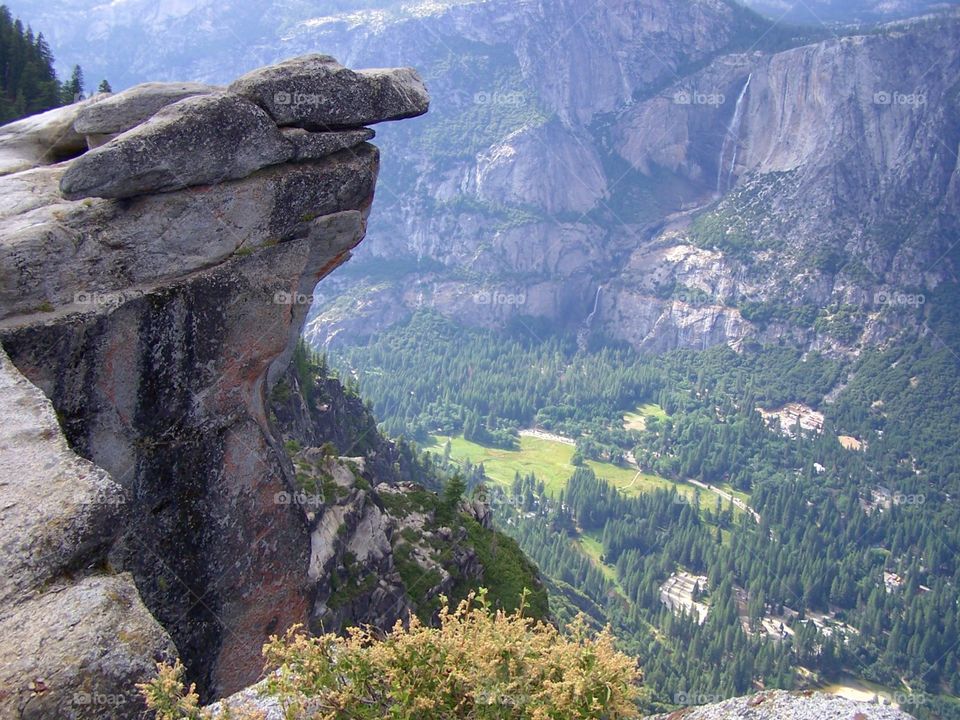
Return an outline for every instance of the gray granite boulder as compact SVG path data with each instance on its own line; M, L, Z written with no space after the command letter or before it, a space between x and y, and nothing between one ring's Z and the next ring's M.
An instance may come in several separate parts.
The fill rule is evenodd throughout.
M124 525L120 518L126 501L122 488L104 470L72 453L60 429L51 402L14 367L4 351L0 348L0 638L0 717L24 720L62 718L85 720L137 717L144 709L134 685L155 673L155 660L173 658L176 651L170 637L144 607L130 574L110 574L106 560L109 544Z
M426 113L429 106L429 95L418 73L412 68L375 69L354 71L344 67L331 56L315 54L294 58L278 64L255 70L241 77L229 86L229 90L250 100L266 110L280 126L292 126L315 130L323 130L362 126L384 121L414 117Z
M74 122L82 110L96 103L101 96L55 109L0 126L0 176L19 172L40 166L51 165L76 156L87 150L87 139L74 129Z
M74 199L89 197L124 198L150 193L171 191L197 185L213 184L245 177L261 168L291 160L294 149L263 110L237 96L220 93L187 98L164 108L146 122L76 159L63 176L60 187L65 198Z
M814 692L792 692L777 690L731 699L713 704L687 707L672 713L653 716L647 720L746 720L911 720L912 716L892 706L854 701L843 697Z
M189 97L214 93L221 89L215 86L196 83L149 82L137 85L118 93L106 96L97 103L84 107L78 114L74 124L75 132L88 136L115 135L136 127L146 121L164 107Z

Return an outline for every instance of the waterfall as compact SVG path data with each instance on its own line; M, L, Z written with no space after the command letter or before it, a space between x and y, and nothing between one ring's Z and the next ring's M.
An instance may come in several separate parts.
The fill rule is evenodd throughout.
M599 285L596 292L595 299L592 311L590 313L587 317L585 322L588 329L591 327L593 319L598 310L600 298L603 286Z
M577 334L577 343L580 350L583 351L587 349L587 343L592 325L593 319L598 311L601 294L603 286L599 285L596 292L592 311L590 312Z
M740 126L742 122L743 101L750 85L752 77L752 72L748 77L737 99L733 115L724 135L718 162L717 193L723 192L724 160L728 152L728 148L732 148L731 160L727 175L727 190L732 185L733 175L735 168L738 151Z

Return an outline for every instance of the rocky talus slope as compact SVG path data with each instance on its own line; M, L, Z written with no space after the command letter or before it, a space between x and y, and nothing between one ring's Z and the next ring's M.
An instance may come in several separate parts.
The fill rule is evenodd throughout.
M673 713L654 716L647 720L908 720L913 716L892 707L853 701L842 697L807 692L797 693L782 691L773 691L733 699L709 705L687 708Z
M310 530L311 551L308 573L318 591L309 619L313 632L337 632L351 625L367 625L387 629L413 612L428 620L435 612L441 593L456 602L472 588L483 585L507 601L516 602L521 588L497 588L502 579L485 567L480 555L485 553L491 565L502 561L524 579L523 585L533 591L531 613L541 618L547 611L546 596L534 565L525 558L512 540L493 530L491 508L475 500L462 499L456 514L447 513L436 495L422 486L440 482L431 469L422 465L412 447L385 439L377 429L375 419L359 397L335 379L305 370L299 356L271 391L271 417L293 465L296 490L285 496L300 509Z
M859 702L836 696L806 692L769 691L712 704L686 707L671 713L649 716L644 720L911 720L912 716L898 709L888 706ZM225 708L235 711L244 710L254 713L261 713L264 720L284 720L283 711L276 699L261 693L261 687L251 687L232 696L224 701L209 707L216 719L225 717Z
M256 680L261 668L260 646L269 633L313 620L315 603L324 600L322 545L300 507L286 498L297 489L294 469L269 415L269 392L288 367L315 283L347 258L363 237L380 162L365 124L426 113L429 98L417 74L409 69L352 72L326 56L309 56L249 73L228 88L155 84L80 103L3 128L0 138L0 310L2 439L0 443L0 540L3 544L0 621L0 716L7 718L129 718L141 712L132 683L149 673L155 660L179 653L206 698L232 692ZM339 459L325 458L332 479L352 484Z

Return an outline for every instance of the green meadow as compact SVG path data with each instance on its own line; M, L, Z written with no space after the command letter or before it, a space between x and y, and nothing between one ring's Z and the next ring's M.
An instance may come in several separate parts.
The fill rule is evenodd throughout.
M660 405L653 403L646 403L637 407L633 412L625 413L623 417L623 425L626 430L645 430L648 418L656 418L661 421L669 416Z
M467 460L474 464L483 464L487 476L494 482L509 487L518 471L522 475L533 473L545 486L549 495L557 496L576 468L570 462L574 452L574 446L551 440L526 436L520 436L519 449L511 450L488 447L466 440L462 437L434 436L434 443L424 446L426 450L442 454L447 440L451 443L450 457L454 462L461 463ZM628 495L634 495L660 488L674 488L682 494L692 497L694 490L691 486L677 483L653 474L638 472L634 469L603 462L587 461L586 465L591 468L598 477L604 479Z

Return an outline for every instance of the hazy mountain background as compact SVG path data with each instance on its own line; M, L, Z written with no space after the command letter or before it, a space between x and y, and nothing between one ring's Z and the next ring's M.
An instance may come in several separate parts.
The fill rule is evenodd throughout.
M435 99L429 117L379 131L385 162L368 240L340 284L328 283L311 332L316 341L381 329L425 304L470 325L503 326L516 316L533 316L574 328L591 316L592 327L638 348L661 350L786 336L805 347L850 352L860 343L878 344L912 323L911 308L873 303L878 292L932 289L947 272L937 261L949 246L946 210L956 202L952 175L957 144L953 85L957 70L956 18L876 30L790 25L795 13L770 21L728 0L676 3L608 1L585 8L576 2L338 3L273 2L265 4L131 0L106 4L16 2L11 7L48 29L52 49L61 62L83 64L90 86L106 76L116 88L149 79L224 81L249 68L305 52L327 51L351 66L414 65L424 73ZM808 3L844 21L862 17L866 3ZM933 5L871 4L871 19L932 9ZM522 303L477 303L483 291L524 298ZM765 220L732 232L725 222L760 212ZM905 212L932 219L898 226ZM391 261L365 266L374 255Z
M308 19L361 10L383 10L418 6L429 7L458 4L456 0L439 3L414 3L395 0L336 0L313 2L305 0L280 0L255 4L212 0L116 0L104 3L98 0L66 0L54 3L43 0L15 0L7 3L12 12L45 29L57 58L60 74L67 77L73 64L82 63L90 79L108 76L117 90L134 83L163 77L208 79L226 82L238 65L244 70L281 47L293 28ZM908 17L958 4L954 1L910 0L812 0L792 2L785 0L751 0L743 4L780 22L803 23L818 26L827 23L872 22Z

